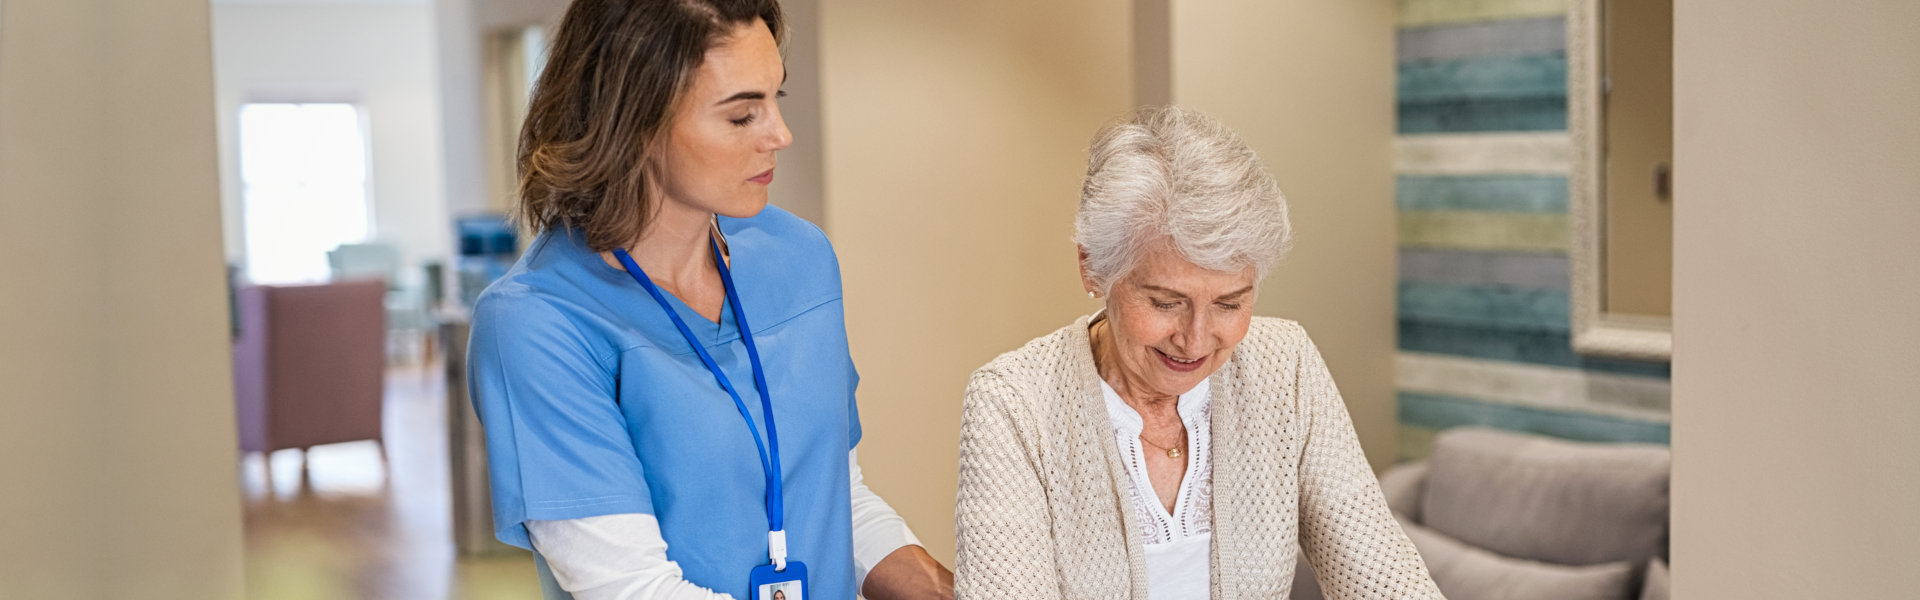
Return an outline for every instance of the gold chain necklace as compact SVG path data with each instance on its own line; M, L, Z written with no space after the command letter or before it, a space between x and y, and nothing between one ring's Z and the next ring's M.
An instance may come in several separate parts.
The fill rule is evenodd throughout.
M1169 458L1174 459L1180 458L1182 454L1181 446L1184 446L1184 429L1182 430L1181 441L1172 446L1163 446L1147 440L1142 434L1139 439L1144 443L1156 449L1164 451Z

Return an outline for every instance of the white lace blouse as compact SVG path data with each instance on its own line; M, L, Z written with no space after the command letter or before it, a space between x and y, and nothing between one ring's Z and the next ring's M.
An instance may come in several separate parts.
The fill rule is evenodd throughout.
M1212 513L1212 463L1210 425L1210 384L1205 380L1178 398L1176 409L1187 431L1186 469L1171 513L1161 504L1148 475L1140 436L1144 420L1103 380L1101 386L1111 424L1129 479L1128 489L1145 552L1149 598L1153 600L1205 599L1209 597L1210 548Z

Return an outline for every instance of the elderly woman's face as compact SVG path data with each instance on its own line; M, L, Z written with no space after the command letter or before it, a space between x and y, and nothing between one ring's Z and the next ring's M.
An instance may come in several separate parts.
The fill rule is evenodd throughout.
M1169 246L1159 244L1143 252L1131 273L1114 282L1107 302L1109 326L1120 368L1132 395L1176 396L1192 389L1221 366L1247 333L1256 294L1255 271L1251 266L1240 272L1213 271L1191 263Z

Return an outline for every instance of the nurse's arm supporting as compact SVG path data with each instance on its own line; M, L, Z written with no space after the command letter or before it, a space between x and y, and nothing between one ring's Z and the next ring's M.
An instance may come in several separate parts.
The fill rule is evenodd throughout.
M683 579L680 567L667 557L667 545L653 515L630 513L551 521L532 520L526 521L533 545L547 561L561 587L574 595L576 600L713 600L732 596L712 592ZM928 556L902 518L864 484L857 460L857 450L849 453L853 537L856 584L866 583L862 593L874 599L923 598L925 590L937 589L944 573L945 597L951 598L951 575Z
M953 599L953 574L928 554L900 516L882 499L865 486L856 451L850 451L854 556L858 584L863 596L872 600Z
M731 595L715 593L685 580L678 564L666 557L667 546L654 515L626 513L564 520L528 520L526 524L533 545L547 561L557 582L577 600L708 600L731 599Z

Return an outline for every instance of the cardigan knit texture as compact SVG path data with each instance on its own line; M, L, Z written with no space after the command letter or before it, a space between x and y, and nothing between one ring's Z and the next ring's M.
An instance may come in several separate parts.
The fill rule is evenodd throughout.
M1213 510L1210 586L1214 600L1288 598L1299 552L1305 552L1328 599L1442 598L1413 544L1393 518L1359 444L1348 413L1320 354L1297 322L1255 316L1246 337L1212 376ZM957 505L956 597L963 599L1148 599L1143 544L1125 484L1127 478L1104 402L1087 332L1091 317L1085 318L995 359L971 375L963 406Z

